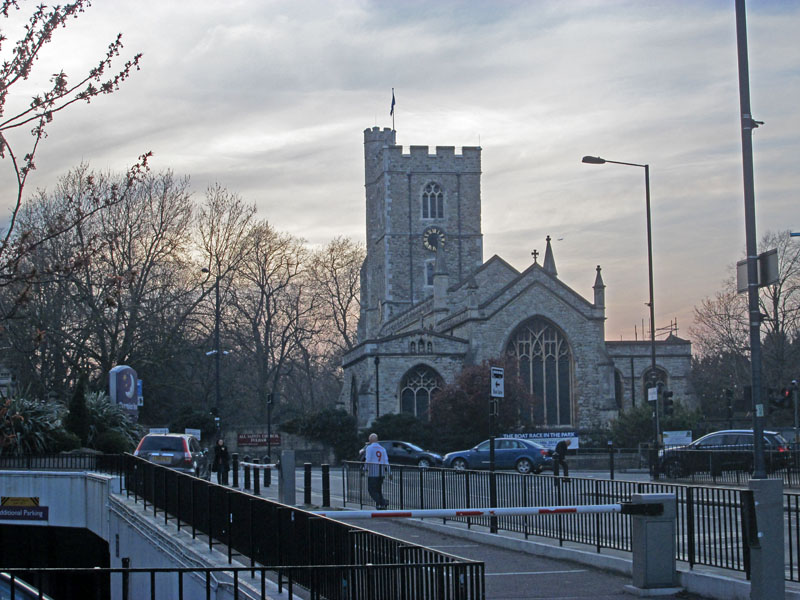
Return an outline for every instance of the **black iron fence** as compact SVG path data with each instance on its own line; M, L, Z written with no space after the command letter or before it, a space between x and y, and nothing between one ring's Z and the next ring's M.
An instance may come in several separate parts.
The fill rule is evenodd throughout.
M559 478L548 475L522 475L511 472L496 472L494 476L497 488L497 507L528 506L577 505L628 502L634 493L672 493L677 497L677 558L691 565L704 565L741 571L748 571L748 551L743 541L741 503L741 489L699 486L661 482L643 482L579 478ZM491 472L405 466L392 466L392 480L384 481L383 492L390 509L454 508L489 507ZM600 552L605 548L631 552L631 529L629 516L621 514L582 514L574 515L496 516L497 530L555 539L562 545L567 542L590 545ZM784 493L786 579L800 581L800 494ZM372 505L361 463L351 462L343 464L343 496L345 502L361 507ZM463 517L449 520L463 522L468 527L493 527L489 517Z
M24 455L0 455L0 470L46 470L69 471L93 471L121 475L123 471L123 455L92 453L60 453L58 454Z
M448 554L412 544L203 480L126 454L123 459L124 487L137 503L141 500L158 517L162 514L165 524L172 522L176 528L190 529L193 537L206 536L210 549L217 545L223 545L231 564L234 554L248 558L251 566L281 572L292 569L293 582L309 590L313 598L349 599L368 598L437 598L459 600L478 600L484 598L484 566L482 562L466 561ZM325 569L310 569L323 565Z
M137 568L3 569L9 576L10 590L20 580L33 586L40 592L54 576L66 580L64 576L82 578L95 582L97 589L108 589L111 597L129 599L131 590L136 590L135 598L190 600L217 598L221 587L235 599L274 599L273 589L293 599L297 586L310 590L310 600L329 598L355 599L362 598L458 600L462 598L483 598L483 590L469 588L483 580L470 576L473 566L462 563L413 561L400 564L322 565L286 565L260 566L256 568L234 567L172 568ZM61 597L74 597L68 584L60 589ZM22 592L17 590L15 597L22 598ZM324 583L332 583L333 587L325 587Z

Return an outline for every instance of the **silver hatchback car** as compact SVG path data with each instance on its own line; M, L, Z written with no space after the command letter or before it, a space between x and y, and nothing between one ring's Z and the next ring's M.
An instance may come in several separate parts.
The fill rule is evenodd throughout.
M188 434L170 433L152 433L143 437L133 455L161 465L208 480L210 476L211 470L207 450L201 448L200 444L194 436Z

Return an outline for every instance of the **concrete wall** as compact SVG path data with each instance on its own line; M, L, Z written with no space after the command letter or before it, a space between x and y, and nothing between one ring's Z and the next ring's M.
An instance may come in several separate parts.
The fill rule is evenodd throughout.
M207 542L191 538L191 531L182 530L178 532L173 518L167 525L153 517L152 507L145 510L142 500L137 503L120 492L120 478L100 474L81 472L55 472L1 471L0 476L0 488L3 496L39 498L39 505L48 507L48 521L4 520L0 523L31 526L87 528L109 543L111 568L121 568L123 558L129 558L131 568L228 567L227 557L217 550L209 551ZM159 598L178 598L178 576L174 574L160 575L155 579ZM147 575L131 575L129 586L130 600L150 599L150 581ZM183 583L184 598L205 598L205 579L199 575L185 575ZM233 598L233 583L229 576L222 574L212 578L212 598L220 600ZM239 598L257 598L259 589L248 592L249 577L240 578ZM112 599L122 599L120 576L112 576ZM234 561L233 566L247 566ZM275 587L268 584L268 590Z

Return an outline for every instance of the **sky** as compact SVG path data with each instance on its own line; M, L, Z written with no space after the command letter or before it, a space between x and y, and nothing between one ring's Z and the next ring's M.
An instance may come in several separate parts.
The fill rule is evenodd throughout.
M122 60L142 51L141 69L116 93L73 108L56 119L40 149L28 191L53 188L59 177L82 162L99 171L123 172L142 152L153 151L151 168L188 176L199 202L208 186L218 183L257 207L257 214L277 228L320 246L338 235L365 240L363 129L392 126L390 103L395 88L398 145L482 146L482 222L485 260L497 254L521 271L530 266L534 248L543 255L546 236L551 235L559 278L591 302L597 264L606 285L606 339L640 339L649 326L644 169L626 166L581 164L584 154L650 166L651 210L656 327L677 323L679 336L690 339L695 305L718 292L745 248L741 139L734 0L405 1L371 0L136 0L96 0L86 13L56 32L29 80L13 88L5 112L22 105L59 69L76 78L99 59L118 32L124 34ZM798 206L800 139L800 1L750 0L747 10L751 103L754 119L766 122L753 133L757 233L800 229ZM4 34L13 42L35 3L23 2L21 12L0 23ZM10 166L1 161L0 184L10 200ZM4 61L11 47L7 42L0 53Z

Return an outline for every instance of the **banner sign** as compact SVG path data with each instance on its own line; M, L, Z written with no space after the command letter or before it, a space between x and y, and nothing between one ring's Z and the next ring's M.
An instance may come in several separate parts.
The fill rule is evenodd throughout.
M566 432L561 431L557 432L549 432L519 433L505 434L501 437L528 439L537 443L549 449L555 449L556 444L560 441L567 439L571 439L570 449L573 450L579 448L579 438L576 432L572 431Z
M131 367L123 365L118 365L110 370L109 375L109 394L111 402L121 406L133 422L138 422L138 415L139 397L136 371Z
M239 433L237 436L237 442L239 446L279 446L281 443L281 436L278 434L272 434L271 439L271 444L269 437L266 433Z

